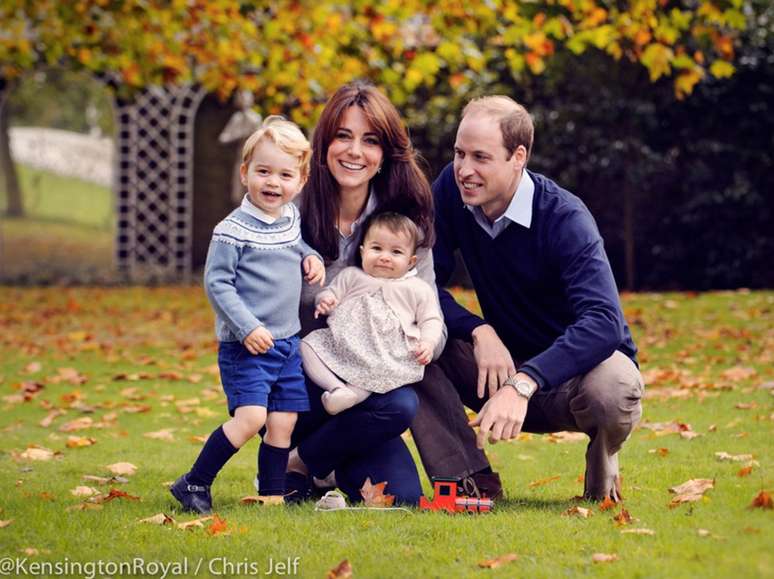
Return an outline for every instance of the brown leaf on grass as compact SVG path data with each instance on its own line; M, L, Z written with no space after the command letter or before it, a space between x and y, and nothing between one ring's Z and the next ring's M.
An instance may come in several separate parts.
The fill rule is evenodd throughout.
M596 553L592 555L592 561L595 563L603 563L614 562L618 560L619 558L617 554Z
M714 488L714 479L692 479L682 484L671 488L668 490L676 495L669 504L670 508L672 508L686 502L694 502L700 500L707 490Z
M120 390L120 395L124 398L135 401L143 400L147 397L145 393L140 391L138 387L128 387Z
M606 496L604 500L599 504L599 510L602 511L606 511L615 507L617 503L610 498L610 496Z
M47 448L36 446L31 446L18 455L21 459L36 461L48 461L54 458L58 453L56 453L52 450Z
M170 370L168 371L163 371L158 374L158 378L168 380L174 381L178 381L183 380L184 377L182 373L175 371Z
M751 474L754 467L752 465L748 465L750 466L743 467L737 472L737 476L741 478L748 476Z
M546 442L557 443L563 443L582 442L588 440L587 434L580 432L561 431L549 434L546 438Z
M4 528L7 527L13 523L14 519L10 519L8 520L0 520L0 528Z
M150 412L152 410L152 406L148 404L127 404L122 406L121 410L125 413L130 414L137 414Z
M672 421L670 422L657 422L653 423L649 422L642 423L640 427L650 430L656 434L656 436L663 436L671 434L678 434L686 432L693 432L692 426L690 424L677 421Z
M624 526L630 524L633 520L630 514L626 509L622 507L620 512L612 518L617 526Z
M360 490L365 505L369 507L389 507L393 505L395 496L383 493L387 485L386 481L375 484L372 484L369 476L366 480Z
M197 443L197 444L206 442L206 441L208 437L207 435L192 435L189 437L189 441L193 443Z
M344 559L334 568L329 570L326 574L326 579L352 579L353 575L352 567L348 560Z
M29 401L35 398L45 387L43 383L31 381L25 381L13 386L14 388L20 391L21 401Z
M117 499L125 499L135 501L141 500L139 496L131 495L124 491L112 487L107 494L101 494L91 497L88 502L99 504L105 503Z
M690 440L694 438L702 436L702 434L694 431L683 431L679 433L679 436L684 439Z
M757 371L754 368L748 367L735 366L726 370L721 373L721 377L733 381L738 381L745 380L754 376L757 375Z
M170 442L174 442L175 439L173 433L172 434L173 429L163 429L158 431L144 433L143 436L152 439L160 440Z
M135 474L137 468L134 464L127 462L118 462L105 466L109 471L115 475L127 476L131 476Z
M69 384L78 385L83 384L88 381L88 377L82 374L75 369L67 367L69 368L59 368L57 371L57 375L48 379L49 382L56 383L64 381L71 383Z
M95 483L100 485L117 484L124 484L130 481L126 478L121 476L105 477L98 476L92 475L83 475L82 480Z
M573 506L567 510L562 513L563 516L573 516L581 518L588 518L593 515L593 511L590 509L577 506Z
M246 496L240 499L240 503L245 505L258 504L265 506L277 506L284 505L284 497L280 495L278 496L264 496L252 495L250 496Z
M750 402L748 403L737 403L735 406L736 409L746 410L755 409L759 406L756 402Z
M661 457L665 457L669 454L669 450L668 448L660 447L661 448L650 449L649 448L648 453L652 454L656 454Z
M162 512L150 517L145 518L138 521L140 523L152 524L157 525L174 525L176 521L172 517Z
M632 528L630 529L622 529L620 534L626 534L647 535L652 536L656 534L655 531L647 528Z
M26 365L23 370L23 373L28 374L33 374L38 372L42 369L42 365L39 361L34 361Z
M750 508L774 509L774 502L770 494L766 490L761 490L756 496L751 503Z
M203 517L199 518L189 521L180 523L177 524L177 528L183 530L187 530L197 528L204 528L204 523L213 519L213 515Z
M53 422L57 418L65 413L62 409L55 408L48 413L39 423L40 427L48 428Z
M556 475L549 477L530 482L528 485L529 488L533 488L545 485L557 480L561 478L560 475Z
M715 452L715 456L717 460L721 461L742 462L747 462L753 460L753 454L739 454L735 455L722 451L719 452Z
M89 437L85 437L69 436L65 445L69 448L78 448L90 446L97 442L95 438Z
M492 569L501 567L502 566L511 563L519 558L515 553L510 553L497 557L497 558L481 561L478 564L479 567Z
M213 517L212 523L210 525L206 530L207 533L212 536L220 534L229 534L229 533L226 521L216 514Z
M98 491L92 487L86 486L77 486L76 488L71 490L70 492L73 496L80 497L88 497L93 496L99 494L99 491Z
M92 428L94 425L94 420L90 417L86 416L75 419L65 423L59 427L59 431L64 432L72 432L74 431Z

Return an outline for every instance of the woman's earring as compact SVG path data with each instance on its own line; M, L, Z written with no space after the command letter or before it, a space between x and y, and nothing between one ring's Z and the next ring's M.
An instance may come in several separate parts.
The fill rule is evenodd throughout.
M380 173L382 169L382 168L381 164L377 170L377 173Z

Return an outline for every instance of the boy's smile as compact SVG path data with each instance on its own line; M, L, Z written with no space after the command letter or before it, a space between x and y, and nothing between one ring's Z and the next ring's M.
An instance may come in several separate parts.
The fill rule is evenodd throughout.
M240 165L240 173L242 184L246 186L249 200L258 208L275 218L280 216L282 206L289 202L296 196L303 186L303 181L299 169L299 158L285 152L269 139L265 138L256 145L249 163Z

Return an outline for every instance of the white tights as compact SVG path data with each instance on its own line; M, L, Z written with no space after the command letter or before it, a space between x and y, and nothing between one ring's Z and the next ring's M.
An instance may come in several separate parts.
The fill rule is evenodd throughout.
M335 415L365 400L372 392L344 382L329 369L316 353L312 347L302 341L300 345L300 351L305 373L319 386L326 391L321 398L325 410L330 414Z

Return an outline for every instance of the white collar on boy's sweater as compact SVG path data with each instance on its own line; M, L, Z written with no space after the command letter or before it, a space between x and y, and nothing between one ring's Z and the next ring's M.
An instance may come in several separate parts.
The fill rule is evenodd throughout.
M245 193L239 209L267 224L272 224L281 218L293 216L293 211L289 204L287 203L281 207L281 212L279 217L275 217L268 214L252 203L249 199L249 195Z

